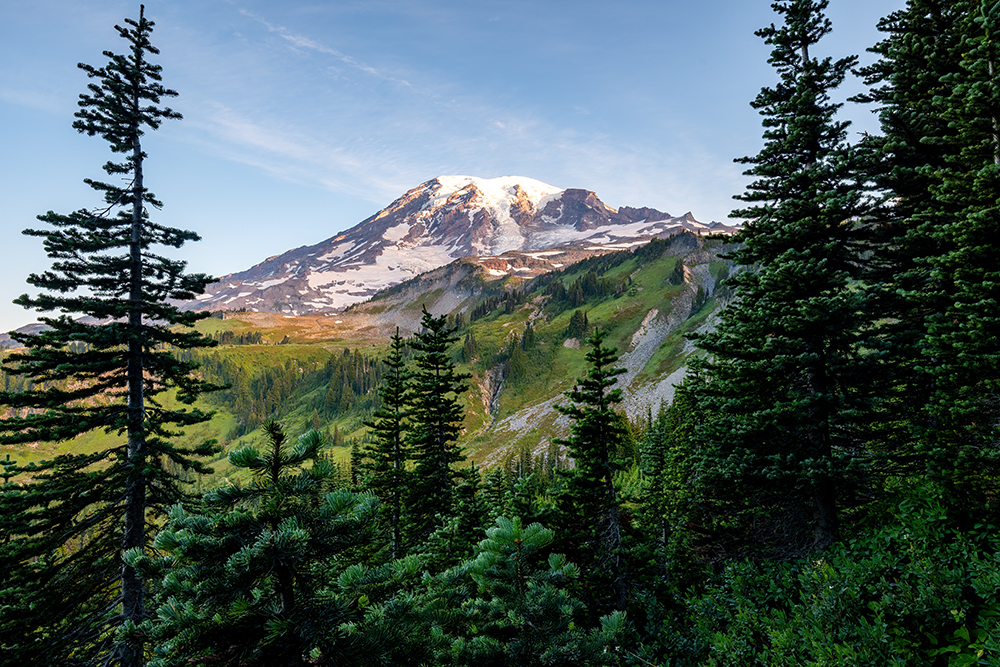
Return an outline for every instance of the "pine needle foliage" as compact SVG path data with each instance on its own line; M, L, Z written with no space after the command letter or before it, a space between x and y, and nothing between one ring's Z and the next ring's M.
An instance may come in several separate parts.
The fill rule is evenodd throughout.
M467 389L465 381L470 375L457 372L455 363L449 354L449 348L458 338L454 328L447 327L446 316L434 317L424 307L420 330L409 343L414 351L413 366L407 385L409 396L409 430L405 439L414 464L409 496L409 532L414 543L427 537L443 518L453 514L456 500L454 488L463 475L454 466L466 459L457 442L465 415L457 397Z
M378 392L380 403L374 412L371 421L364 423L371 431L374 442L363 447L364 460L361 465L365 473L365 487L381 500L380 510L388 527L390 535L389 555L391 559L401 557L403 550L402 535L404 504L410 473L406 468L409 452L405 439L407 427L408 396L406 383L408 376L405 366L404 352L407 345L397 330L392 337L389 351L383 362L384 370Z
M845 143L847 123L835 119L840 105L831 101L831 96L857 58L816 58L813 48L831 29L824 0L784 0L771 5L784 21L756 31L772 49L770 60L780 79L774 87L763 88L751 105L761 113L765 144L759 155L736 160L751 166L745 173L755 179L739 198L749 205L731 214L747 221L737 238L743 244L733 257L746 268L729 279L737 298L722 314L717 330L694 338L709 357L696 365L703 379L697 399L708 415L698 432L700 494L714 504L719 529L732 527L733 549L760 549L770 554L790 556L828 546L839 536L839 510L850 496L859 448L858 415L865 411L866 367L858 346L866 324L863 292L851 287L860 274L861 237L854 221L865 209L853 155Z
M877 213L880 252L873 257L870 284L872 310L881 321L877 334L867 344L886 360L877 390L886 397L885 453L891 474L931 474L953 499L952 510L966 522L974 522L969 511L990 502L998 469L996 412L1000 353L995 332L1000 321L996 220L1000 163L1000 93L996 82L998 10L994 2L911 0L878 23L884 37L872 50L880 59L862 71L871 90L858 100L876 104L883 135L865 138L864 146L873 153L868 176L886 203Z
M941 173L940 185L934 190L935 198L958 215L944 221L932 233L940 251L931 261L930 283L916 299L926 299L935 306L927 321L923 367L929 371L934 389L929 411L933 421L926 437L931 462L959 505L965 505L974 494L977 504L996 493L995 479L1000 470L1000 451L996 448L1000 434L996 413L1000 398L1000 268L1000 144L1000 44L1000 7L994 2L973 2L959 21L963 34L961 67L956 73L943 77L942 82L951 87L951 94L941 100L941 117L955 133L950 139L954 157ZM966 519L969 527L977 520L970 517Z
M524 527L520 518L501 517L486 532L488 537L479 543L476 557L456 570L468 573L478 588L479 593L460 606L455 632L437 653L438 664L486 667L514 665L529 667L548 665L618 665L618 659L611 647L624 633L625 617L621 611L601 618L598 628L587 630L580 624L586 607L575 595L580 570L563 555L549 552L555 534L536 522Z
M198 663L239 666L301 666L309 664L342 664L342 659L356 662L365 645L362 637L348 636L343 626L352 619L352 601L332 585L340 571L350 565L337 559L359 544L371 539L371 526L377 502L373 496L333 488L339 470L320 455L326 443L318 431L311 431L289 444L279 424L270 421L264 425L268 448L245 447L229 453L229 463L251 475L249 484L228 483L205 495L203 508L187 511L178 505L171 511L170 522L153 543L163 556L149 559L138 548L125 553L127 561L160 580L162 592L155 616L140 627L156 643L150 667L169 667Z
M177 248L198 238L197 234L152 222L148 211L163 205L145 185L143 169L147 156L141 144L146 132L181 116L161 102L178 94L161 84L161 67L148 59L160 52L149 42L153 25L140 6L139 18L114 27L129 47L124 56L106 51L106 66L79 65L91 80L81 98L73 127L81 133L103 138L120 161L109 161L102 167L111 180L84 179L103 199L102 205L65 214L50 212L38 217L49 227L24 231L41 239L53 265L47 271L31 274L26 281L39 292L36 296L23 295L14 302L47 315L38 318L47 328L37 333L13 333L25 350L5 357L4 371L33 381L30 391L0 394L11 415L0 422L0 443L58 442L98 429L124 436L124 443L92 456L62 456L31 473L34 489L15 495L32 522L12 538L38 549L34 555L54 568L34 592L49 596L50 605L36 605L33 612L16 621L24 632L8 633L9 616L0 617L0 637L16 637L21 647L36 638L50 664L105 662L112 651L120 665L138 665L142 646L123 640L111 647L110 627L122 619L138 622L144 617L144 585L130 566L122 567L116 553L145 546L147 520L181 498L180 475L187 471L207 472L199 457L214 450L211 442L185 452L170 443L183 427L205 421L209 415L191 406L198 395L214 388L194 375L195 364L177 359L171 351L210 346L213 342L186 328L204 315L179 311L173 303L195 298L210 280L206 275L185 273L185 263L158 254L158 247ZM49 586L59 579L80 579L71 596ZM168 408L162 398L169 393L181 401L180 409ZM63 491L61 498L41 504L55 486ZM12 568L30 567L25 550ZM59 619L74 619L68 636ZM74 575L77 562L87 564Z
M626 468L626 462L616 456L625 437L621 421L614 411L614 406L621 401L621 390L612 388L625 369L613 367L617 360L617 350L605 346L606 331L597 328L587 341L591 348L585 357L590 366L586 377L578 379L573 389L564 394L572 401L569 405L554 405L557 410L571 419L571 436L564 440L553 440L559 445L565 446L574 462L574 468L558 471L565 483L557 501L566 540L575 547L571 554L584 568L588 577L597 576L609 579L612 594L600 597L611 598L614 608L624 609L627 597L625 564L622 559L623 536L627 528L622 509L623 502L615 483L615 475Z

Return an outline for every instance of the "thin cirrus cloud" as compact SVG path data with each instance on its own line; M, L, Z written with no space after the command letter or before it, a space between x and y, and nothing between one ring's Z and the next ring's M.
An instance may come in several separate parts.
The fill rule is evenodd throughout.
M410 87L409 82L389 75L331 47L326 46L300 34L295 33L282 26L277 26L263 19L246 9L240 9L241 14L256 21L262 25L269 31L278 35L295 47L314 50L321 53L333 56L342 62L365 73L377 78L404 86Z
M201 88L201 114L186 113L188 127L199 132L197 141L218 156L262 170L276 178L355 196L382 206L417 184L442 173L494 176L518 173L560 186L593 189L610 204L692 209L700 217L722 217L718 202L727 200L739 178L733 169L718 169L718 156L704 155L696 144L682 147L688 158L683 165L664 153L664 147L613 128L614 133L594 132L595 122L574 105L573 113L555 113L518 99L506 100L443 69L412 68L404 72L378 65L242 7L237 13L260 30L240 30L250 49L242 55L256 58L253 84L239 82L233 53L216 90ZM275 36L284 50L262 49L268 34ZM348 70L359 74L345 79Z
M531 121L495 122L490 119L500 114L473 99L418 90L407 81L370 66L349 55L263 19L244 9L239 12L283 39L290 49L307 49L317 55L331 57L376 80L398 84L388 97L383 90L378 99L357 99L346 105L341 95L358 93L339 91L338 99L328 100L319 95L309 100L308 107L292 104L270 107L254 103L259 90L247 95L234 86L228 87L226 103L204 98L200 114L188 114L189 123L214 137L218 145L215 152L226 158L257 167L284 179L313 183L329 189L343 190L382 203L427 178L438 174L427 173L427 163L441 165L474 163L490 152L488 142L497 143L497 131L520 137ZM296 75L314 84L323 80L330 64L305 61L310 66ZM271 80L272 96L288 95L292 86L287 81Z

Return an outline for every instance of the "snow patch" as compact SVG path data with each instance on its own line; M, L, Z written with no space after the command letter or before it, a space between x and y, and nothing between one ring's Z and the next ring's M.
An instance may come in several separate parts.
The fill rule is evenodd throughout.
M325 262L341 258L352 250L357 246L357 242L353 242L349 244L340 244L334 247L327 253L317 258L317 261L321 261Z
M275 285L281 284L293 277L291 276L286 276L283 278L265 281L261 283L250 283L250 285L255 285L258 289L263 290Z
M403 239L410 230L410 225L405 222L387 229L383 234L382 238L393 243L397 242Z

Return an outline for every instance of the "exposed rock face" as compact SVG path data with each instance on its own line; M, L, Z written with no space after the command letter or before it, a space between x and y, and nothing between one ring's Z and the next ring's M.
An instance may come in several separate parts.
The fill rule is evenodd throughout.
M485 179L463 176L442 176L421 184L353 228L317 244L301 247L272 257L243 272L224 276L188 307L201 310L245 309L300 314L340 308L366 299L381 290L465 256L492 257L512 251L542 251L558 247L608 245L622 248L657 237L666 237L682 230L724 231L732 229L718 223L702 224L688 214L677 219L655 209L625 207L618 211L605 205L593 192L579 189L562 190L529 178L511 177ZM488 266L495 272L528 268L506 262Z

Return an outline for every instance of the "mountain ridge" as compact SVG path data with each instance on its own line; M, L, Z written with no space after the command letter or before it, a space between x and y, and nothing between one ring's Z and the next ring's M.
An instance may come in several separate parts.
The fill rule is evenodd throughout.
M649 207L609 208L592 191L576 188L562 189L525 177L507 176L490 179L467 176L439 176L420 184L362 222L323 241L274 255L246 270L224 276L187 307L198 310L252 310L299 314L339 310L367 299L382 290L458 259L498 257L510 252L542 252L560 248L590 246L617 249L654 238L663 238L684 230L708 233L732 233L736 228L718 223L699 223L690 212L676 217Z

